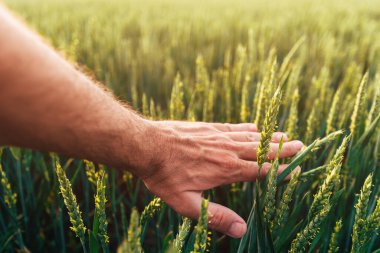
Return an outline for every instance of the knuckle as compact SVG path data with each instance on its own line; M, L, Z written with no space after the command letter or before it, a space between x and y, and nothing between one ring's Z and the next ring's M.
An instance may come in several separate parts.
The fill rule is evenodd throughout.
M237 160L236 157L230 154L227 155L226 154L223 160L224 168L226 168L228 170L232 170L237 168L238 166Z
M219 148L229 150L235 150L237 149L237 145L232 141L229 139L224 140L226 141L220 141L217 145Z

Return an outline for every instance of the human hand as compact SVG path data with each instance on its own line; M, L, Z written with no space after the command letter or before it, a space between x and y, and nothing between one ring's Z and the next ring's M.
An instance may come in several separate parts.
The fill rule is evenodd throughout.
M260 139L260 134L254 124L231 124L173 121L157 121L152 122L160 136L151 139L156 141L155 150L152 155L157 156L153 166L142 175L142 179L149 190L158 196L171 207L184 216L196 219L200 213L202 191L219 186L236 182L253 181L258 178L258 165L256 161L256 155ZM240 216L230 209L219 204L209 202L209 227L223 233L236 238L243 236L246 231L246 223ZM299 141L288 141L283 133L278 132L273 135L268 160L274 159L278 149L281 136L284 136L284 144L280 154L280 158L293 156L302 149L303 143ZM264 163L259 179L264 179L270 167L270 163ZM282 163L279 167L279 173L288 166Z

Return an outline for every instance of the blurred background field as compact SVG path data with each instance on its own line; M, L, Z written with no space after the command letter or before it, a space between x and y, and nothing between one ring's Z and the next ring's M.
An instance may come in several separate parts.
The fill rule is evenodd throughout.
M306 1L297 0L275 1L203 1L145 0L139 1L101 0L5 0L5 4L15 12L80 69L111 89L120 100L127 101L149 118L156 119L199 120L213 122L254 122L262 127L273 94L279 84L283 85L283 95L278 117L278 127L292 138L298 138L308 145L316 139L339 129L345 130L344 135L351 134L351 140L345 149L343 161L338 162L334 155L342 140L343 135L309 155L302 164L303 172L313 171L299 178L288 203L287 218L261 237L251 229L243 242L211 232L207 249L211 252L259 252L286 252L294 248L301 233L305 252L379 252L380 240L376 234L380 226L380 205L376 205L380 192L379 175L380 136L379 132L380 96L379 55L380 51L380 1ZM35 151L3 147L1 163L13 192L17 194L13 206L7 203L5 182L0 191L0 251L13 252L26 248L32 252L82 252L81 243L70 229L70 222L61 195L52 156ZM183 219L163 203L148 210L154 214L143 223L141 235L128 233L128 227L139 227L130 220L132 210L135 206L140 214L154 197L144 187L142 182L128 173L106 168L106 205L108 244L100 249L112 252L129 236L127 243L135 245L141 243L145 252L163 252L168 251ZM91 228L94 217L94 196L99 175L91 174L95 169L82 161L61 158L61 162L76 194L85 225ZM225 204L247 219L252 207L255 191L251 184L241 183L222 187L207 193L211 200ZM318 193L332 171L319 167L335 161L332 167L340 167L333 187L323 196L330 207L327 214L313 227L309 212ZM275 191L274 220L282 213L281 205L287 185L282 183ZM192 252L196 233L192 226L184 241L183 252ZM370 172L372 176L372 184L368 182L363 198L357 196ZM264 199L266 188L260 190L264 205L268 204ZM124 252L140 252L138 246ZM256 216L250 223L260 224ZM368 83L363 77L368 72ZM338 230L340 218L343 225ZM363 222L359 223L358 212ZM312 232L304 231L309 227Z

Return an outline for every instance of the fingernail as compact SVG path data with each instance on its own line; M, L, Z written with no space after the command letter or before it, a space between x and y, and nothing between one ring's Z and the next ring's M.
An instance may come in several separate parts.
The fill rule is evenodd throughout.
M246 225L242 223L238 222L233 222L235 223L232 223L228 230L228 234L233 237L242 237L246 230Z

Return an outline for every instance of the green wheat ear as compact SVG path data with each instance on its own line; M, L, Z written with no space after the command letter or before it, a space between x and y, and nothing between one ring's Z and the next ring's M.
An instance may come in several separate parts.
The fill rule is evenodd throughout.
M368 72L366 72L361 81L359 85L359 86L355 102L354 110L351 117L350 132L354 139L356 136L357 129L358 127L358 123L360 119L361 115L361 110L363 106L364 95L365 93L365 86L367 85L368 81Z
M103 169L99 171L99 175L97 181L97 191L95 197L95 212L96 212L99 224L99 228L98 233L101 242L104 248L104 245L109 243L109 238L107 234L107 225L108 225L105 208L106 209L105 205L107 201L106 196L106 177L105 172Z
M184 245L185 240L191 228L191 219L184 217L183 220L182 224L179 226L179 230L177 235L172 244L171 252L180 253L182 252L182 249Z
M140 222L141 226L143 226L150 220L158 213L159 213L163 206L164 206L164 202L158 197L155 197L144 209L141 215Z
M320 102L318 98L314 103L314 104L309 115L307 119L307 123L306 130L304 135L305 143L311 143L315 136L315 131L314 127L317 123L318 119L317 118L317 109L319 108L320 104Z
M142 98L142 111L143 115L148 116L150 115L149 104L147 96L144 92Z
M376 80L378 84L378 88L376 90L371 107L369 112L365 123L366 129L367 130L370 126L374 118L375 118L377 117L375 116L380 114L380 75L378 75Z
M95 166L91 161L85 160L84 159L86 174L88 179L93 185L97 185L98 176L98 172L96 172L96 170Z
M290 140L299 138L298 137L298 113L298 108L299 96L299 92L298 88L296 88L292 97L292 101L290 109L289 116L287 123L287 128L286 126L288 137L289 135Z
M249 97L249 91L250 77L247 73L246 75L243 84L241 98L240 117L240 121L243 122L247 122L249 118L249 105L248 101Z
M335 126L337 119L338 109L341 98L342 88L338 88L338 89L334 95L334 96L330 109L327 120L326 125L326 134L328 134L336 130Z
M267 157L270 147L270 143L273 134L276 128L277 116L279 111L279 107L281 102L281 87L278 87L273 96L270 104L265 116L263 126L260 137L260 143L257 150L257 159L259 167L259 173Z
M16 205L17 199L17 194L12 192L11 186L4 170L3 169L1 163L0 166L0 180L3 190L3 194L4 200L9 209L14 209Z
M363 244L365 244L369 242L369 241L373 236L374 235L378 235L378 233L377 232L380 227L380 198L378 198L377 201L376 206L372 214L368 216L368 217L365 223L365 228L363 232Z
M181 77L179 73L178 72L175 78L171 93L169 109L170 113L170 119L184 119L185 107L183 103L184 99L184 86L182 80L181 82Z
M314 199L308 214L309 219L311 219L316 215L322 210L323 210L324 206L329 205L330 198L333 193L335 186L339 184L340 180L340 175L339 175L341 167L340 163L339 165L335 166L326 178L323 183L319 188L317 193L314 195Z
M335 253L339 251L339 248L338 235L341 230L342 226L342 221L340 218L335 224L333 232L331 236L331 238L329 246L328 253Z
M275 203L276 199L275 198L277 187L277 174L279 166L279 155L282 149L283 143L283 137L281 137L281 139L279 143L279 147L277 152L275 160L273 162L269 171L269 174L267 186L267 190L265 195L264 204L264 218L266 222L269 226L272 231L274 225L273 220L274 213L276 208Z
M321 211L314 216L303 230L297 234L296 238L292 241L291 246L289 253L296 253L303 252L308 244L312 241L319 231L321 225L324 220L327 216L328 213L330 209L330 205L331 204L327 203L326 204Z
M152 120L156 120L157 118L157 114L155 104L153 99L151 96L150 100L149 113L150 117Z
M280 202L279 207L277 210L276 217L274 222L274 226L273 230L277 230L282 225L286 223L290 208L290 204L292 200L292 196L295 189L299 181L300 171L297 171L291 178L283 194Z
M71 228L80 240L84 249L85 247L85 238L86 228L84 224L81 216L81 212L75 196L72 190L70 182L61 166L57 160L56 163L56 172L60 186L60 191L63 197L65 206L68 210L68 212L72 226Z
M132 208L132 213L130 219L130 224L128 230L128 238L127 253L138 253L143 252L143 250L141 246L140 238L141 232L141 227L139 223L139 214L136 208Z
M198 223L195 228L195 234L196 232L195 238L194 249L191 253L201 253L205 252L207 248L208 238L207 227L208 229L208 205L209 201L206 199L202 199L201 208L201 212L198 221Z
M351 253L361 252L365 240L366 224L367 210L370 196L372 191L372 179L373 177L371 173L366 179L361 190L358 200L355 206L356 211L355 218L352 235L352 246Z

